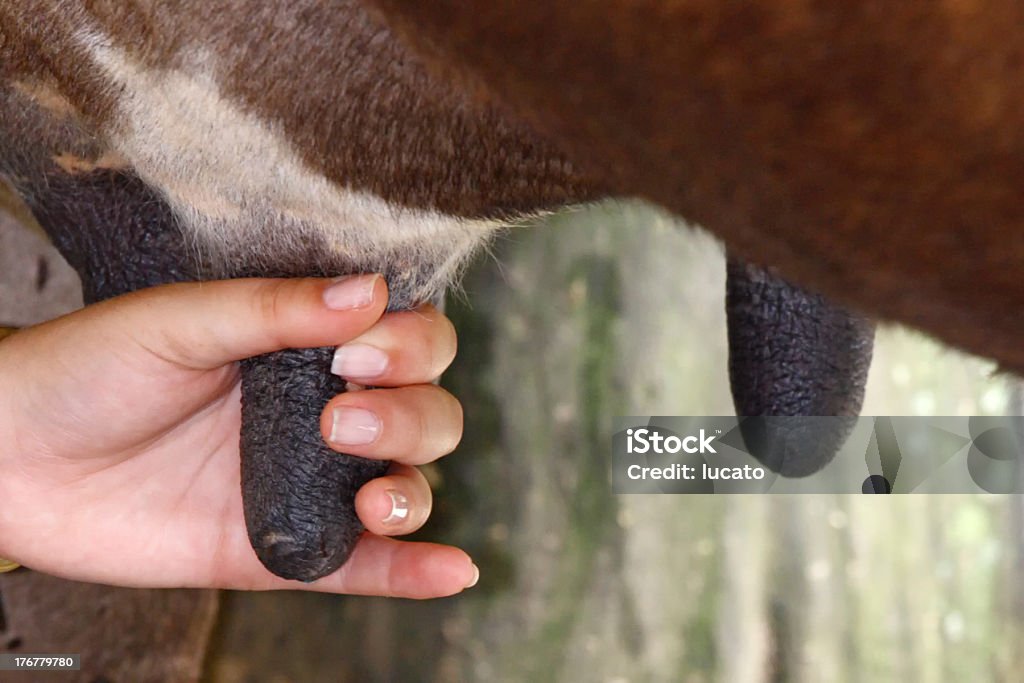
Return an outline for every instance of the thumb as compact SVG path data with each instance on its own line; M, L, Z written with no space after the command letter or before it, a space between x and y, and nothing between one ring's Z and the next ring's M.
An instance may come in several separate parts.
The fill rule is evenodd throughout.
M358 336L374 325L386 309L387 289L383 277L374 274L349 276L335 279L246 279L173 284L140 291L88 307L79 314L97 318L97 332L112 323L149 351L167 361L189 369L206 370L249 357L289 348L307 348L339 345Z

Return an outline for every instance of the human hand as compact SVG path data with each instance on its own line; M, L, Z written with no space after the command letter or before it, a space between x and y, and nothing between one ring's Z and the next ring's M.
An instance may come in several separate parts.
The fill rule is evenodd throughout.
M475 582L478 571L464 552L454 547L389 539L418 529L429 517L432 492L416 466L450 453L461 437L462 408L448 392L429 383L449 365L457 347L452 324L433 307L384 315L388 293L382 277L365 275L332 282L318 279L244 280L168 285L119 297L19 332L0 343L0 555L37 570L68 578L126 586L304 590L426 598L455 594ZM349 392L333 398L322 414L321 431L329 443L336 408L361 408L380 420L369 444L337 446L349 454L396 461L387 475L366 484L356 496L356 510L367 529L346 565L332 575L306 585L282 579L264 569L249 545L244 524L239 477L239 372L235 361L278 349L340 345L347 349L340 375L354 382L389 388ZM364 354L368 346L384 351L385 363ZM341 425L354 423L351 411Z

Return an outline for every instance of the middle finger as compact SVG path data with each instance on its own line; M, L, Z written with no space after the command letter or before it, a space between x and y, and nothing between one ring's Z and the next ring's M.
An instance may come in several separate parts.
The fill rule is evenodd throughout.
M391 460L413 466L430 462L453 451L462 436L463 416L461 405L449 392L435 385L415 385L390 389L370 389L345 393L335 397L327 405L321 416L321 432L330 447L340 452L376 459Z

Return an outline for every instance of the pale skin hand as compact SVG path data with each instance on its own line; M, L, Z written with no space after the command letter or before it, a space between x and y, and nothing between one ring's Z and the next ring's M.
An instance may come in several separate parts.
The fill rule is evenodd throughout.
M0 556L48 573L74 579L129 586L304 590L426 598L455 594L475 582L478 571L464 552L454 547L389 539L418 529L430 515L431 491L416 466L450 453L461 437L462 410L455 398L430 383L454 358L456 342L452 324L433 308L385 315L387 287L379 276L357 276L329 289L330 280L247 280L166 286L120 297L18 333L0 343ZM281 579L265 570L250 548L244 526L239 480L239 375L235 360L281 349L354 344L363 350L348 367L376 376L345 376L354 382L385 388L341 394L325 408L321 431L330 438L335 407L361 408L377 415L379 429L370 444L331 447L361 456L396 460L389 474L362 487L355 509L368 529L344 568L310 585ZM393 519L394 492L408 499L408 513ZM365 355L367 345L383 351L387 362L384 370Z

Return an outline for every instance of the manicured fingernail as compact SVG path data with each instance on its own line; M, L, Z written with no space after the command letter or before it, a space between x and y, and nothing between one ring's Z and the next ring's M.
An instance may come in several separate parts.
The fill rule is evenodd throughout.
M479 569L475 563L472 565L474 573L472 578L470 582L466 586L466 588L470 588L474 586L478 583L480 575Z
M397 524L407 519L409 514L409 502L407 497L400 492L394 489L388 489L386 492L390 499L391 503L391 512L381 521L385 524Z
M374 287L380 275L345 276L338 279L323 291L323 299L326 306L333 310L351 310L366 307L372 303Z
M388 355L383 351L375 347L364 344L347 344L338 348L334 355L331 369L332 373L343 377L358 378L372 378L380 376L387 368L389 361Z
M343 406L335 407L332 418L332 427L329 440L334 443L344 445L362 445L371 443L378 437L381 427L379 418L373 413L365 409Z

